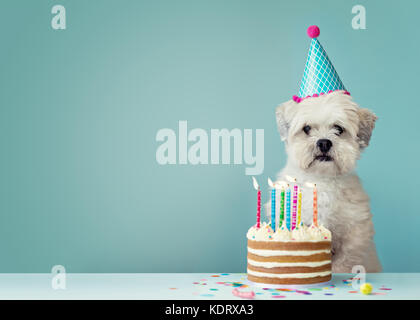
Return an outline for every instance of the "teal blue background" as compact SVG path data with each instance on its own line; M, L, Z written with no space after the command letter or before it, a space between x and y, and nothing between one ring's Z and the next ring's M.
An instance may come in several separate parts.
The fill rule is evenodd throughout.
M359 163L358 172L371 198L379 254L386 272L420 272L420 236L418 150L420 110L418 102L419 44L417 25L420 3L403 1L390 5L380 1L192 1L74 1L3 1L0 5L0 146L0 272L48 272L54 264L63 264L69 272L240 272L245 270L245 234L255 217L255 193L242 165L201 166L185 165L159 166L155 159L157 131L163 127L177 130L178 120L188 120L189 128L263 128L265 132L265 171L259 178L261 185L285 164L284 147L278 136L274 116L275 107L297 93L310 41L306 35L307 25L318 24L321 30L320 40L346 87L361 106L371 108L379 117L371 143ZM66 6L67 30L51 29L51 7L58 3ZM367 30L353 30L351 7L356 4L364 4L367 11ZM266 192L262 201L269 200Z

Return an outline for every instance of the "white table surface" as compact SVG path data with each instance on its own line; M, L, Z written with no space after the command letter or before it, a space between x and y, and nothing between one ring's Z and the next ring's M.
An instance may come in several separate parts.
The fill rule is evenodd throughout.
M252 285L246 280L246 274L232 273L217 273L213 274L185 273L160 274L152 273L124 274L94 274L66 274L66 289L53 289L52 284L53 274L0 274L0 299L161 299L165 300L196 299L214 300L241 299L232 294L232 290L236 288L240 291L254 291L257 299L281 300L286 299L362 299L366 300L389 299L420 299L420 273L393 273L367 274L366 281L373 285L373 294L365 295L355 291L347 279L351 278L352 274L334 274L331 284L317 288L309 288L303 287L296 290L280 286L276 289Z

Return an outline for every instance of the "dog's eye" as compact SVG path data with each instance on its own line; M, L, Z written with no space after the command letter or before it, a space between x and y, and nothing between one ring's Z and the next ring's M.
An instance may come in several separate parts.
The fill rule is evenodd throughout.
M307 125L305 126L304 126L302 130L308 135L311 129L312 128L308 125Z
M338 125L334 125L334 129L337 131L336 135L338 135L338 136L342 134L344 132L344 128L342 128L342 127Z

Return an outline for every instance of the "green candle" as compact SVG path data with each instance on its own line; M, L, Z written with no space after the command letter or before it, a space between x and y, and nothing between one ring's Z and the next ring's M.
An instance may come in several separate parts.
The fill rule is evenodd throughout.
M284 188L281 189L280 204L280 218L279 225L280 227L284 219L284 204L285 196L285 192Z

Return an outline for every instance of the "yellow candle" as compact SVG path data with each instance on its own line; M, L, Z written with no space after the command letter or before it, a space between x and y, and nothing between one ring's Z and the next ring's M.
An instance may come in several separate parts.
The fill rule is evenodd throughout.
M298 218L297 225L299 226L301 222L301 216L302 200L302 192L300 188L299 187L298 200Z

